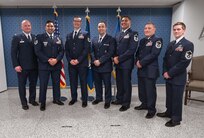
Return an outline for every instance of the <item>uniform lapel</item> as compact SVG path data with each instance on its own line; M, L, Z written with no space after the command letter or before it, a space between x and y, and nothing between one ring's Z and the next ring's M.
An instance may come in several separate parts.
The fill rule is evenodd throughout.
M172 46L172 53L177 50L175 49L182 45L182 43L185 38L182 38L178 43ZM174 43L175 43L175 42L174 41Z
M105 35L101 42L99 44L99 48L101 48L101 45L102 47L105 40L107 37L107 35Z
M124 37L125 36L129 33L131 29L129 28L130 29L126 30L125 34L124 32L120 32L120 36L119 41L121 41Z
M120 32L119 39L120 42L124 37L125 36L127 32L127 30L126 33L122 32Z
M29 41L24 33L22 33L22 39L27 42L29 42Z

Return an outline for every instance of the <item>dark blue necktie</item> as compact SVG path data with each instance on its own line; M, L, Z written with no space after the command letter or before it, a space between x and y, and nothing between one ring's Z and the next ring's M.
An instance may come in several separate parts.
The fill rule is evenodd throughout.
M102 39L102 37L100 37L98 42L101 43Z
M74 34L74 39L78 38L77 37L77 31L75 31Z
M31 43L31 38L29 34L28 37L28 39Z

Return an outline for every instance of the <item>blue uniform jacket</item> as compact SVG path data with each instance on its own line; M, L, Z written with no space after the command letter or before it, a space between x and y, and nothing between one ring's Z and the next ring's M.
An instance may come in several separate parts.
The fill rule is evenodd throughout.
M79 66L82 67L88 67L88 56L90 45L90 40L88 35L87 32L83 32L80 30L77 35L77 38L75 39L73 39L73 32L68 34L66 38L65 48L66 56L67 60L69 64L69 66L73 66L70 63L70 61L73 59L77 59L79 61L78 68Z
M150 39L145 38L141 39L139 45L136 55L136 63L139 59L139 61L142 66L142 68L138 69L138 77L156 78L159 77L159 67L158 58L162 48L162 42L163 44L162 38L158 38L154 35L149 38Z
M101 43L97 42L99 41L98 37L93 38L92 43L92 50L91 57L92 65L92 69L98 72L111 72L113 68L112 65L112 58L114 54L115 44L115 40L110 35L106 34ZM99 60L101 64L100 65L99 67L96 66L92 63L96 60Z
M134 66L134 55L136 51L138 44L138 33L129 29L125 32L126 33L121 32L116 35L116 51L115 56L118 56L119 62L118 66L117 64L116 67L116 68L125 69L132 69Z
M38 66L39 70L60 70L62 67L61 59L62 59L64 54L64 50L63 46L62 41L59 37L55 37L52 39L49 37L47 33L43 33L45 34L40 34L36 36L35 45L35 52L38 58ZM53 66L51 66L48 61L49 59L50 58L55 58L59 61Z
M26 70L37 69L38 67L36 54L35 56L34 46L34 43L35 35L31 34L32 40L33 41L29 41L23 32L22 34L14 35L12 40L11 53L11 57L14 69L17 66L21 66L23 70Z
M186 69L190 63L193 55L194 47L193 43L184 38L183 38L176 44L175 45L175 41L170 42L167 48L165 55L163 59L163 74L164 72L168 72L168 73L171 78L166 80L168 81L167 82L177 85L185 85L186 81L187 72Z

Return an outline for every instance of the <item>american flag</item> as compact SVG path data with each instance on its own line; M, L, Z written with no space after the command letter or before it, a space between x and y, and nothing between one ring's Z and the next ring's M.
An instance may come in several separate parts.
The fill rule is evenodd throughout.
M64 64L63 60L61 60L62 64L62 68L60 74L60 86L61 88L65 88L66 86L66 81L64 68ZM60 37L60 34L58 24L58 14L56 10L56 8L54 8L54 18L55 16L54 22L55 30L54 34L56 37Z

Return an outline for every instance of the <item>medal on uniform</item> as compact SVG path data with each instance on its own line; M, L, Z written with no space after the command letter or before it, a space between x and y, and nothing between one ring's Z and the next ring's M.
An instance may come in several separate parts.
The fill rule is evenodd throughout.
M145 45L148 46L152 46L152 41L150 41Z
M129 38L129 34L128 34L124 36L124 39L128 39Z
M80 39L84 39L84 38L83 34L81 34L77 37Z
M183 47L184 46L180 45L174 50L177 51L182 52L183 51Z

